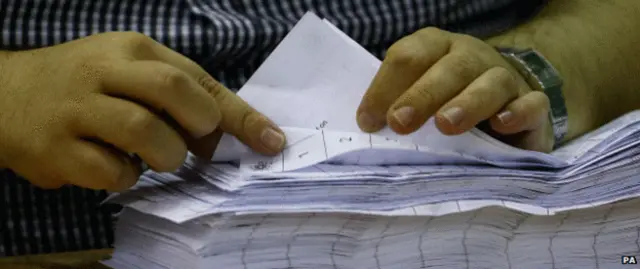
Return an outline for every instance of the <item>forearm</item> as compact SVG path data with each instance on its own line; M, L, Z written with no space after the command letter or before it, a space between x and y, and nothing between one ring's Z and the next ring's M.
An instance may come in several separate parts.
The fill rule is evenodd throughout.
M564 78L563 92L565 96L569 118L569 131L566 139L571 139L583 134L629 111L640 108L640 52L637 45L640 41L640 33L637 29L640 25L640 0L554 0L533 20L504 34L492 38L487 41L495 46L512 46L520 48L531 47L541 52L558 70Z

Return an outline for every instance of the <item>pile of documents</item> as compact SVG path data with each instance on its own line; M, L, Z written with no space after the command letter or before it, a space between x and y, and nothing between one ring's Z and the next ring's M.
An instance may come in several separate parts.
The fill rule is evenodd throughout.
M106 264L117 269L142 268L182 269L289 268L401 269L424 268L629 268L624 263L635 263L634 254L640 254L640 200L634 198L640 194L640 112L630 113L548 154L513 148L475 129L459 136L442 136L431 119L421 130L407 136L399 136L387 129L371 135L361 132L355 121L356 108L380 64L378 60L328 22L308 12L237 94L282 127L288 138L286 149L278 156L268 157L253 153L232 137L224 136L212 160L203 160L190 156L184 166L174 173L145 173L137 186L130 191L112 196L108 201L125 206L117 222L115 252Z

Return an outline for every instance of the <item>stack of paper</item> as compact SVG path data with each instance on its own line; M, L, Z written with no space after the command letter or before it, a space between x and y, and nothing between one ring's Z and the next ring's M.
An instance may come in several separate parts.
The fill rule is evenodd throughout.
M615 268L622 265L622 256L639 252L640 201L632 199L640 194L639 154L640 112L631 113L549 154L520 150L504 144L477 130L457 136L445 136L439 133L431 120L413 135L399 136L387 129L375 134L361 133L355 121L355 111L380 62L330 24L307 13L241 90L238 95L277 123L287 133L288 145L281 155L268 157L252 153L232 137L224 136L212 162L189 157L184 167L174 173L146 173L134 190L114 196L109 200L126 206L117 227L116 250L108 264L115 268L459 268Z

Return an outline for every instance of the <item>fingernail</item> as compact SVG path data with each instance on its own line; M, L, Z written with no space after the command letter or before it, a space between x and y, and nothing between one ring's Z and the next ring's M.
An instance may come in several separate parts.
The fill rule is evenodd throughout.
M362 113L358 114L357 120L360 127L361 128L366 131L371 131L379 129L384 123L375 119L372 115L366 112L360 112Z
M415 110L411 107L402 107L394 111L393 115L392 115L399 124L405 127L409 126L412 122Z
M464 112L461 108L457 107L451 107L442 112L441 113L442 116L449 121L449 123L455 126L459 125L462 121L464 116Z
M511 111L507 110L498 114L497 116L500 121L503 125L508 125L513 119L513 114Z
M284 135L277 131L273 128L269 127L264 130L263 131L261 135L261 140L264 146L265 146L270 149L275 151L279 151L284 147L285 139Z

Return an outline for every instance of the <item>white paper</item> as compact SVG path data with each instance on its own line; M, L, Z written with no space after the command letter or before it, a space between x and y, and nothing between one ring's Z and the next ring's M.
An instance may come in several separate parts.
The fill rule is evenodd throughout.
M638 199L590 209L559 213L552 216L537 216L495 208L486 208L451 215L427 217L416 217L409 214L398 216L372 216L357 214L307 214L253 215L203 218L197 221L179 225L128 209L123 214L125 220L118 223L116 231L115 253L107 264L116 268L186 268L193 269L218 267L225 268L386 268L400 269L427 268L494 268L498 269L519 268L586 268L626 268L633 265L621 264L621 255L635 255L639 252L640 220L637 209Z
M308 12L297 24L242 88L238 95L281 127L332 131L359 134L363 134L356 122L356 110L380 64L379 60L327 22ZM488 159L511 157L546 159L551 163L560 164L562 160L536 152L519 150L496 140L476 129L458 136L446 136L440 133L431 119L419 130L407 136L398 135L386 127L375 135L412 145L419 145L425 149L441 152L447 151L459 154L472 155ZM221 145L214 156L214 160L238 159L249 151L231 137L227 136L222 139ZM296 137L288 137L290 141Z
M194 167L207 182L220 190L214 191L201 186L196 188L188 184L183 191L165 194L173 198L158 198L163 195L131 192L145 199L128 197L124 203L143 211L154 212L164 217L184 220L213 213L255 210L248 204L244 209L222 204L234 202L233 196L224 195L224 191L235 192L254 186L268 186L270 181L291 185L290 189L294 192L311 182L318 182L317 189L327 188L331 192L333 182L372 182L382 179L398 182L457 175L461 181L474 176L489 180L499 179L508 175L516 177L513 181L524 188L539 189L562 185L564 189L581 189L598 175L598 170L589 174L574 176L583 169L594 166L625 148L607 150L638 130L638 112L631 113L573 142L551 155L515 149L495 140L476 130L464 135L450 137L439 134L431 121L415 134L405 137L397 135L387 130L374 134L361 133L355 122L355 110L379 64L378 60L330 24L309 12L293 29L238 94L282 127L288 138L288 144L282 153L274 157L268 157L247 151L229 136L225 136L218 153L228 153L241 161L240 170L230 166L210 166ZM562 167L570 165L581 157L583 163L563 172L547 173L519 170L517 165L545 164L549 167ZM492 203L530 213L554 211L553 207L543 208L539 206L507 202L496 199L484 199ZM329 210L307 204L275 203L273 210L288 211ZM340 209L377 214L392 214L397 211L403 212L416 206L399 206L394 210ZM492 164L514 169L501 169L474 168L468 164ZM457 211L440 209L433 211L420 209L421 214L453 213ZM469 204L468 208L480 207L486 203L471 200L457 199ZM587 206L591 203L575 203L561 208L573 208ZM535 179L549 183L533 185L527 182ZM446 165L447 172L429 165ZM262 210L266 210L259 201L255 203ZM341 165L323 165L327 161ZM267 195L271 192L266 190L258 197ZM430 206L440 203L424 202ZM619 197L630 197L622 192ZM539 202L547 198L540 196ZM628 147L636 145L628 142ZM401 164L405 166L387 166Z
M145 173L134 190L110 197L110 201L127 207L116 230L116 254L109 264L118 268L256 268L539 268L541 264L559 268L618 268L620 255L637 253L640 217L637 212L640 192L640 112L632 112L568 144L551 154L545 154L514 149L476 130L453 138L441 135L430 121L417 133L404 137L385 130L375 134L364 134L355 123L355 110L380 62L334 27L311 14L307 14L238 94L282 127L288 138L286 149L274 158L252 153L230 136L225 136L216 153L216 160L240 160L240 167L200 160L190 155L184 167L175 173ZM146 214L132 213L131 208Z
M321 130L331 133L342 132L346 136L369 137L357 127L355 112L380 64L379 60L332 25L309 12L297 24L237 94L259 111L266 115L286 131L289 146L297 143L299 136ZM374 137L399 142L385 147L381 142L370 148L419 148L424 151L447 155L466 155L491 161L527 159L553 167L568 166L612 134L640 119L640 112L634 112L575 143L571 143L552 155L518 149L501 142L476 129L457 136L445 136L436 128L432 118L421 129L407 136L399 135L387 128L376 133ZM290 166L275 170L286 171L296 169L305 165L292 165L297 160L289 159L294 153L267 159L250 151L229 135L223 138L213 160L236 160L244 157L246 162L286 162ZM310 154L305 159L308 164L320 162L350 150L360 150L359 145L349 149L342 148L337 151L328 150L328 156L321 158ZM321 147L320 139L306 142L304 149L297 148L302 152L314 152L314 148ZM367 154L377 154L375 150Z

